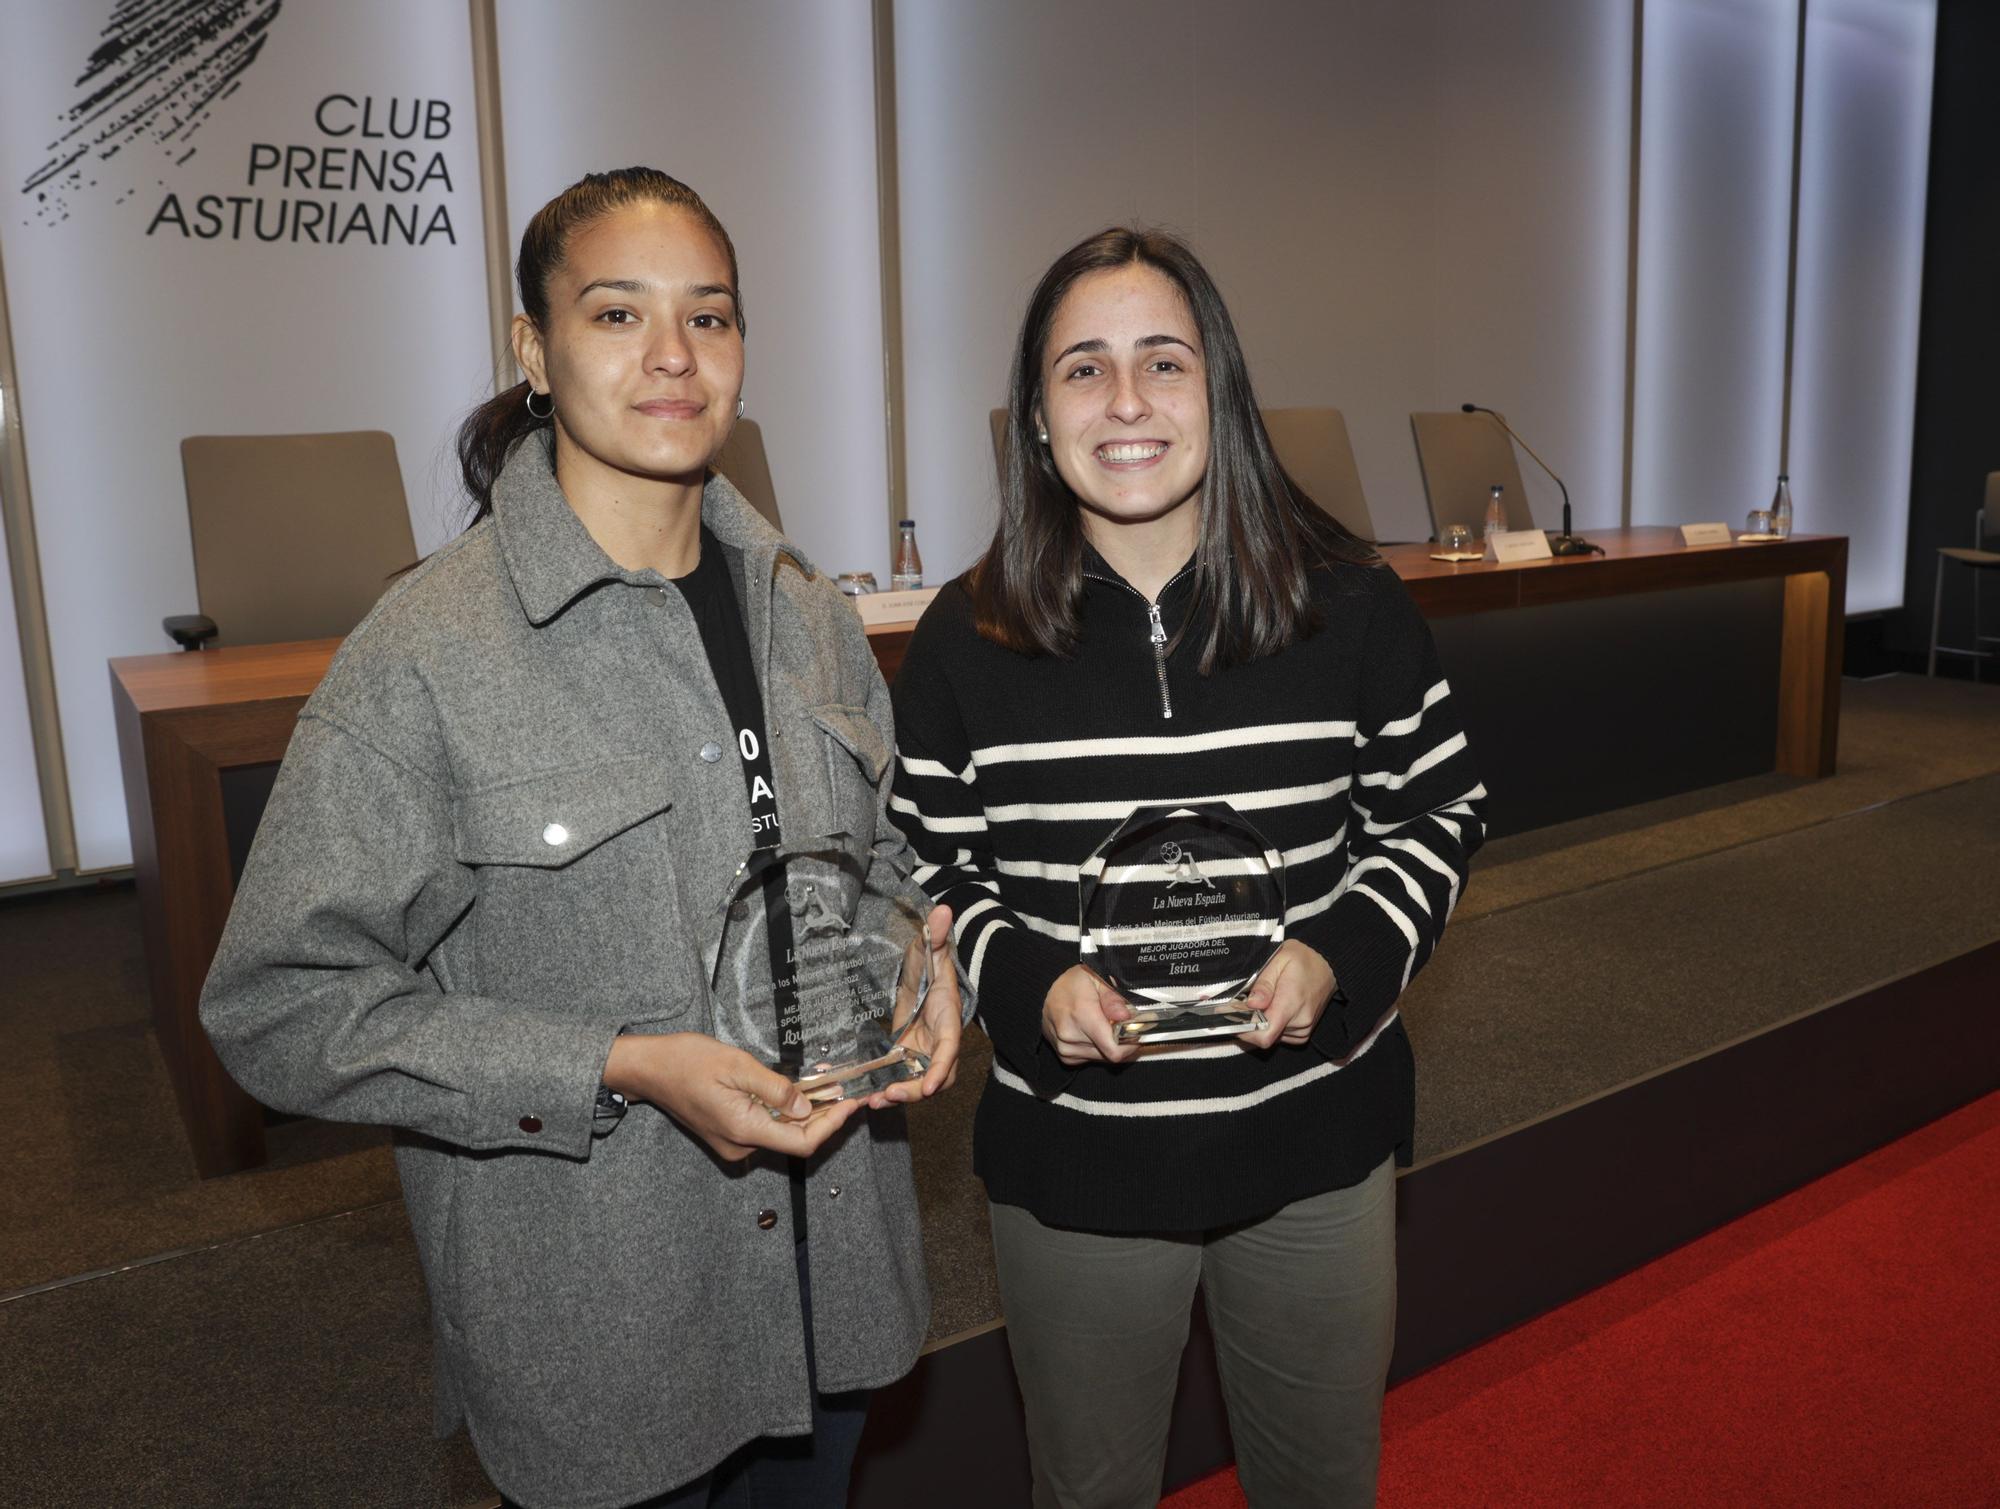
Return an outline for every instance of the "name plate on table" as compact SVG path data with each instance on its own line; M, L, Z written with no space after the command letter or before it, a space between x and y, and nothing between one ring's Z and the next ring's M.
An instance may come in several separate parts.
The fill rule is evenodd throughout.
M1686 546L1732 544L1734 537L1731 526L1726 523L1697 523L1680 526Z
M1495 532L1490 538L1489 542L1495 562L1503 563L1552 558L1552 553L1546 534L1538 529Z
M871 626L894 623L916 622L940 589L924 589L870 593L850 599L865 624Z

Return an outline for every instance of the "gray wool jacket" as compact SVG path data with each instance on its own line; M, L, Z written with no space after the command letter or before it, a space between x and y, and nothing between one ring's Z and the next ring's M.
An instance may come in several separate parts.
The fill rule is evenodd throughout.
M811 1417L785 1161L725 1166L663 1112L639 1103L616 1121L593 1113L600 1074L618 1032L716 1031L703 961L715 959L728 886L750 849L750 811L729 721L685 600L654 571L623 571L599 549L563 497L540 441L517 446L495 489L493 513L398 582L347 640L299 719L201 1000L201 1019L228 1069L253 1096L278 1110L396 1127L396 1157L434 1316L439 1434L466 1420L485 1467L510 1499L582 1509L628 1503L694 1478L752 1437L808 1433ZM892 737L890 702L858 618L829 582L719 477L705 488L701 513L735 571L762 686L781 823L786 835L872 834L875 875L923 906L903 840L883 815ZM927 1325L928 1297L903 1114L864 1111L809 1169L810 1266L819 1385L830 1392L884 1385L911 1368Z

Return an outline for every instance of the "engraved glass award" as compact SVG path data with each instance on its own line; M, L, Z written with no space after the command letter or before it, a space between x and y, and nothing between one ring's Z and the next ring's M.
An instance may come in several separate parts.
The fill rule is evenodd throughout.
M870 853L840 837L758 850L739 868L724 903L722 939L713 977L714 1034L794 1079L808 1099L819 1103L866 1095L928 1071L929 1057L904 1040L919 1015L936 967L952 970L947 949L932 950L925 912L900 892L879 890L871 880Z
M1136 1014L1118 1027L1120 1041L1150 1043L1255 1031L1266 1025L1264 1015L1243 1005L1251 984L1284 940L1283 860L1251 825L1226 803L1143 806L1134 810L1080 868L1080 959L1122 994Z

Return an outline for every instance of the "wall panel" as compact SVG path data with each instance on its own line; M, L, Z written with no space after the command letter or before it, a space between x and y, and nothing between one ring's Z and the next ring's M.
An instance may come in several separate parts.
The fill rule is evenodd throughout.
M1902 604L1910 486L1936 16L1935 0L1810 0L1806 13L1790 465L1798 529L1850 535L1848 606L1853 613L1898 607ZM1961 543L1968 539L1978 491L1974 480L1965 489Z
M1010 345L1034 278L1067 244L1107 223L1138 218L1188 233L1230 300L1262 399L1273 405L1331 404L1345 410L1378 531L1391 538L1422 537L1428 526L1407 414L1475 399L1506 410L1571 482L1584 521L1616 521L1621 467L1631 21L1626 7L1560 0L1494 7L1453 0L1397 5L1276 3L1223 12L1183 0L1074 7L1039 0L1006 8L898 6L897 71L911 509L948 569L968 564L991 529L994 483L983 415L1003 400ZM1553 509L1553 488L1534 483L1535 507Z
M1435 53L1438 148L1433 176L1431 405L1448 410L1470 400L1498 409L1568 484L1579 530L1619 524L1622 510L1633 39L1632 7L1593 0L1539 0L1531 4L1451 4L1440 15ZM1525 454L1520 468L1537 523L1559 526L1561 493Z
M659 168L694 186L727 227L738 251L748 334L745 391L749 414L761 423L786 530L824 570L872 569L886 585L889 540L871 9L866 0L751 0L727 6L608 0L590 6L586 25L575 9L533 0L502 0L497 9L508 207L513 246L536 208L587 171L641 163Z
M6 539L0 537L0 884L46 876L51 870L49 845L39 787ZM6 444L6 416L0 414L0 445ZM12 396L0 392L0 404Z
M1780 470L1798 0L1647 0L1644 11L1631 514L1635 524L1724 519L1741 525L1747 509L1768 504Z

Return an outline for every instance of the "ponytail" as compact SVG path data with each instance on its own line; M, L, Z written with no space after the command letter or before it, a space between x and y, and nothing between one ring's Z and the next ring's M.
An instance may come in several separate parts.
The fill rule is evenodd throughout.
M527 405L532 386L525 380L502 391L473 410L460 425L456 445L464 487L475 505L468 527L491 514L493 488L514 446L532 433L553 430L553 415L537 416L530 413Z

